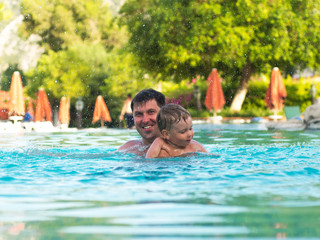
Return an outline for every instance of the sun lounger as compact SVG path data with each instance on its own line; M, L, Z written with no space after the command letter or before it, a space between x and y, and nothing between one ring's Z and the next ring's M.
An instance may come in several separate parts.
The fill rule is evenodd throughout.
M285 106L284 109L285 115L287 120L293 119L296 118L300 118L301 115L300 108L299 106Z

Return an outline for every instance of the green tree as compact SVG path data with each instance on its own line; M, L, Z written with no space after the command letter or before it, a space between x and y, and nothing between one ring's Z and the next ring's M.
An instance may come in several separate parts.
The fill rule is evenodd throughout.
M119 49L121 50L127 41L127 32L125 27L119 27L114 17L109 10L108 5L102 0L80 0L76 1L54 0L47 1L39 0L21 0L21 10L24 17L23 23L19 29L21 36L27 37L33 34L37 34L41 36L41 41L38 43L45 48L45 53L39 60L36 68L27 73L28 80L27 89L28 94L34 97L40 86L44 87L49 94L51 102L58 103L60 98L64 96L70 97L73 102L78 97L82 97L85 102L85 114L92 113L96 97L100 94L104 96L111 91L107 88L105 79L111 79L109 74L113 68L108 65L113 61L113 56ZM108 81L108 86L113 86Z
M68 49L72 45L77 42L89 42L94 44L101 43L107 48L111 49L123 42L123 35L117 24L113 21L114 18L107 5L103 0L79 0L75 1L55 0L21 0L21 11L24 16L24 20L19 30L21 35L27 38L32 34L36 34L40 35L42 39L40 43L47 51L51 50L56 51Z
M105 81L105 86L101 88L107 95L124 100L129 92L134 95L142 88L154 87L157 81L155 77L150 76L147 74L139 67L136 56L125 51L118 50L110 53L108 57L108 75Z
M85 103L85 108L83 109L84 125L86 127L90 126L92 117L95 100L98 95L106 96L101 89L105 84L104 79L108 77L108 60L109 58L106 50L102 44L94 44L78 43L66 50L56 52L49 50L48 54L44 54L39 60L36 68L25 74L28 80L26 90L28 95L35 99L40 86L44 87L49 97L49 99L54 108L58 108L60 97L65 96L71 98L71 116L72 114L71 126L75 125L74 120L75 119L73 106L78 97L82 97Z
M2 2L0 2L0 24L3 21L5 21L11 18L12 16L12 12L10 10L6 8L6 5ZM3 24L0 25L2 27L1 25Z
M107 55L105 48L100 44L92 45L81 43L83 44L76 44L68 49L68 50L56 52L49 50L48 54L45 54L39 59L37 67L26 74L28 78L27 90L30 96L33 96L38 90L39 86L44 87L52 97L60 99L63 96L74 98L85 96L100 94L99 87L104 84L104 79L108 76L106 72L108 68Z
M129 43L133 52L139 57L141 65L149 71L163 74L169 76L173 76L177 80L188 78L197 74L207 75L212 67L216 67L222 75L230 84L237 82L238 86L231 105L231 110L240 111L247 92L249 79L253 74L271 72L272 67L278 66L284 73L292 69L310 67L314 69L319 67L320 59L319 51L320 45L320 2L316 0L281 0L277 1L263 0L184 0L180 1L164 0L128 0L121 9L122 22L127 25L131 35Z
M124 98L127 93L135 93L143 86L150 86L148 79L144 77L144 73L137 66L136 57L125 49L125 45L128 40L128 33L126 27L119 26L116 19L110 12L107 5L101 0L82 0L74 1L54 0L50 1L34 0L21 0L21 6L25 19L20 29L20 33L27 38L31 34L39 34L42 38L39 44L46 49L45 54L40 58L37 67L27 73L28 80L27 89L28 94L34 97L40 86L44 87L49 94L51 102L57 103L62 96L69 96L72 102L78 97L82 97L85 103L84 114L85 125L89 126L91 122L94 104L97 96L102 95L107 103L113 120L118 118Z
M45 54L39 59L37 67L26 74L28 81L26 89L29 96L35 98L39 87L41 86L45 88L50 98L51 102L58 104L61 97L66 96L74 100L79 97L83 97L85 103L84 116L88 119L83 119L86 121L85 126L90 126L96 98L99 94L103 96L111 113L112 119L117 121L122 105L127 93L134 94L143 87L152 86L150 81L137 66L135 56L119 49L109 52L100 44L95 45L82 43L83 44L76 44L67 50L55 52L50 50L48 54Z

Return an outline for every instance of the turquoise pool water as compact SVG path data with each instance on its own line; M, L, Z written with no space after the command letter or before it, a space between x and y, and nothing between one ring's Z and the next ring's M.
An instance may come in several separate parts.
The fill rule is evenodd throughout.
M268 131L260 124L221 125L195 124L195 139L204 144L210 153L220 154L218 157L202 154L187 158L179 158L151 160L113 152L124 142L139 137L134 130L117 129L97 130L85 130L77 132L59 133L0 134L0 239L182 239L277 239L281 238L294 239L320 239L320 149L320 131Z

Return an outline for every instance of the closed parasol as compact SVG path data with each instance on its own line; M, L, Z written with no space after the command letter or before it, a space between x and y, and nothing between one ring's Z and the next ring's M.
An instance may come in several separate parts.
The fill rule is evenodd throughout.
M109 111L105 102L104 101L102 96L100 95L99 95L96 100L95 106L94 110L92 123L94 123L100 120L101 120L101 127L105 124L102 122L111 122L111 119Z
M70 120L70 99L65 97L62 97L60 101L59 112L59 122L62 124L69 124Z
M40 122L45 120L48 121L52 122L52 109L45 91L43 88L39 88L38 94L36 102L35 117L35 122Z
M270 82L265 98L265 101L268 108L272 110L276 115L279 110L281 110L284 104L285 99L287 96L286 89L284 84L282 80L281 74L279 68L275 67L272 71L271 75Z
M206 106L208 110L212 111L213 108L214 110L214 115L222 109L225 103L225 100L219 76L217 71L218 70L214 68L208 78L208 84L209 84L206 95L205 102L205 106Z
M23 116L25 113L25 106L23 92L23 87L21 77L19 72L17 71L16 70L13 74L11 82L9 94L10 94L9 111L9 116Z

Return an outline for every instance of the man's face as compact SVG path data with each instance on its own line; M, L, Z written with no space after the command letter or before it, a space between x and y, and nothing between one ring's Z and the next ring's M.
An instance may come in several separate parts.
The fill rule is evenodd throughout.
M136 129L139 133L141 135L142 139L145 144L151 144L154 140L156 138L160 136L160 132L156 121L157 114L160 109L155 99L142 103L135 103L134 105L133 116Z

